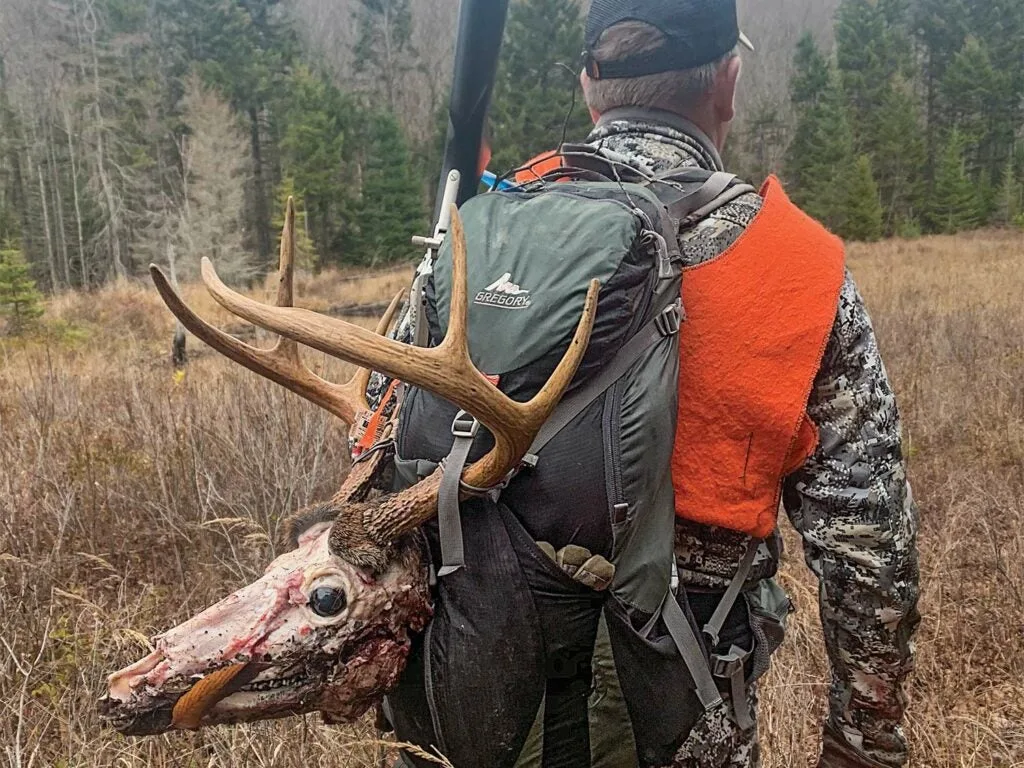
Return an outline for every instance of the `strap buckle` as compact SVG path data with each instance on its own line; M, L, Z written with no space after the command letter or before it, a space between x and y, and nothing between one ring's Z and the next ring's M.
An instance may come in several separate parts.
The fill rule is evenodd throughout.
M728 653L724 654L711 654L711 664L713 676L723 679L732 679L734 675L743 672L744 665L751 653L750 651L745 651L734 645L730 649Z
M655 325L660 334L667 337L675 335L679 333L682 322L682 309L681 300L678 300L664 309L654 320Z
M752 653L733 645L727 654L712 654L710 658L712 675L716 678L728 682L729 694L732 706L732 712L736 723L742 731L747 731L755 725L747 697L745 681L745 663Z
M452 435L456 438L474 439L479 431L480 424L478 420L466 411L460 410L453 420L451 430Z
M675 276L675 272L672 265L672 256L667 242L663 236L656 230L648 228L641 233L642 241L648 244L653 244L657 253L658 261L658 276L660 280L669 279Z

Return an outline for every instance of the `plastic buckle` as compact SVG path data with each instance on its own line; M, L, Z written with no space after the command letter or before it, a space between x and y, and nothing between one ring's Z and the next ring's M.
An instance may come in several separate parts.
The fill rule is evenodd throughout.
M658 231L651 229L647 229L642 234L643 239L647 242L654 242L658 258L658 277L663 280L671 278L675 276L672 266L672 260L670 251L667 243L664 237Z
M656 329L664 336L672 336L679 333L682 321L682 309L681 304L678 300L661 312L654 320Z
M479 431L480 424L477 419L465 411L461 409L452 422L451 432L455 438L461 438L474 439Z
M745 662L750 653L733 646L728 654L721 655L715 654L711 654L711 669L713 676L720 678L730 679L738 672L742 672Z

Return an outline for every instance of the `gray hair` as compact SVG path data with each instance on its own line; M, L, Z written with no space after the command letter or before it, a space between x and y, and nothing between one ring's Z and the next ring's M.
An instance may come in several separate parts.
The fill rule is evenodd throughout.
M734 49L717 60L693 69L672 71L638 77L601 80L590 80L585 90L587 105L600 114L619 107L635 106L660 109L678 114L695 105L703 94L712 89L722 64L738 54ZM652 25L637 21L626 21L615 25L604 31L591 54L599 61L616 61L662 47L665 41L663 33Z

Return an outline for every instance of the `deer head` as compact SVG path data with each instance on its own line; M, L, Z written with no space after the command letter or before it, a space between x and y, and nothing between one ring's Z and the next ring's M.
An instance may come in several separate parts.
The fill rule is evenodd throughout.
M332 723L357 718L394 686L405 665L412 635L424 627L431 613L419 527L434 516L443 469L402 492L373 495L375 481L390 459L387 451L376 451L355 466L332 501L299 513L291 519L292 550L274 560L261 578L177 627L157 637L153 653L108 677L108 694L99 701L102 717L125 734L146 734L319 711ZM383 337L399 302L396 298L376 332L293 306L294 209L289 202L281 248L280 283L276 306L263 305L225 287L206 258L202 265L202 277L213 298L232 313L282 337L271 351L251 347L205 323L182 302L158 268L150 267L154 282L167 306L190 331L222 354L327 409L352 427L368 406L363 395L371 368L439 395L476 417L495 437L494 449L466 469L460 481L464 496L499 484L515 469L573 378L585 352L593 325L599 284L592 281L573 340L546 384L529 403L514 402L497 389L471 362L467 339L467 278L465 238L457 210L452 209L452 294L447 335L437 348L416 348ZM299 343L362 367L348 384L338 385L322 380L300 362Z

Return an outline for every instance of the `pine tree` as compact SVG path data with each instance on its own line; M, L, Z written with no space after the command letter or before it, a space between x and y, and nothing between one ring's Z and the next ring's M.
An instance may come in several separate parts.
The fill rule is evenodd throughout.
M298 39L281 0L152 0L163 55L173 59L171 73L183 82L192 69L199 72L204 82L225 95L236 112L246 119L252 174L247 190L247 228L259 257L267 263L272 262L271 197L278 180L274 155L281 128L277 121L283 110L279 108L287 93L287 74L298 54Z
M301 201L309 235L322 257L327 261L338 256L338 242L344 227L345 203L357 193L355 179L345 173L345 153L356 151L355 142L346 140L355 134L360 113L355 104L324 78L302 66L293 73L286 115L286 128L281 142L283 170ZM278 212L284 211L279 198Z
M7 332L13 335L19 334L30 328L33 322L43 314L42 296L30 274L28 266L20 249L9 241L0 246L0 315L7 317Z
M964 139L955 129L949 136L937 164L934 186L927 203L924 218L930 230L938 233L951 234L977 227L981 220L981 203L978 190L966 171L964 156Z
M790 182L793 199L810 215L818 219L834 230L840 229L844 222L847 199L846 189L855 160L852 133L849 126L844 94L831 65L824 57L811 37L807 35L800 42L795 60L796 70L792 83L792 100L799 116L794 138L787 153L786 176Z
M894 235L898 230L905 232L919 216L925 187L924 169L927 163L927 154L923 128L923 121L911 84L897 77L893 81L877 111L874 144L871 157L883 209L883 232Z
M968 171L977 182L991 184L999 182L1007 157L1011 155L1017 123L1006 119L1009 105L1007 95L1013 91L1009 73L995 67L986 42L971 36L952 60L941 83L944 111L950 125L955 126L964 139Z
M906 10L905 0L843 0L838 10L835 29L837 66L848 102L851 122L858 151L871 153L875 150L880 108L888 99L894 77L911 69L911 47L904 25Z
M842 0L836 22L837 66L848 105L856 152L869 155L880 192L885 232L892 233L898 224L904 226L916 216L922 184L922 170L927 160L919 104L910 81L916 71L907 25L908 13L907 0Z
M883 213L878 190L872 171L870 158L866 155L860 155L849 173L849 180L845 188L846 202L842 226L838 229L837 233L849 240L874 242L882 237L882 219Z
M380 112L369 118L364 129L363 146L364 154L361 171L362 183L359 196L352 206L352 217L345 242L345 261L365 264L373 266L410 257L415 252L410 243L412 236L426 230L426 214L422 190L414 173L407 146L396 119L390 113Z
M491 122L494 152L492 166L499 174L525 162L538 154L557 147L563 135L564 125L566 138L579 140L589 129L590 121L581 95L576 93L578 83L575 72L583 42L583 26L577 4L563 0L514 0L509 12L501 63L496 77L491 113Z

